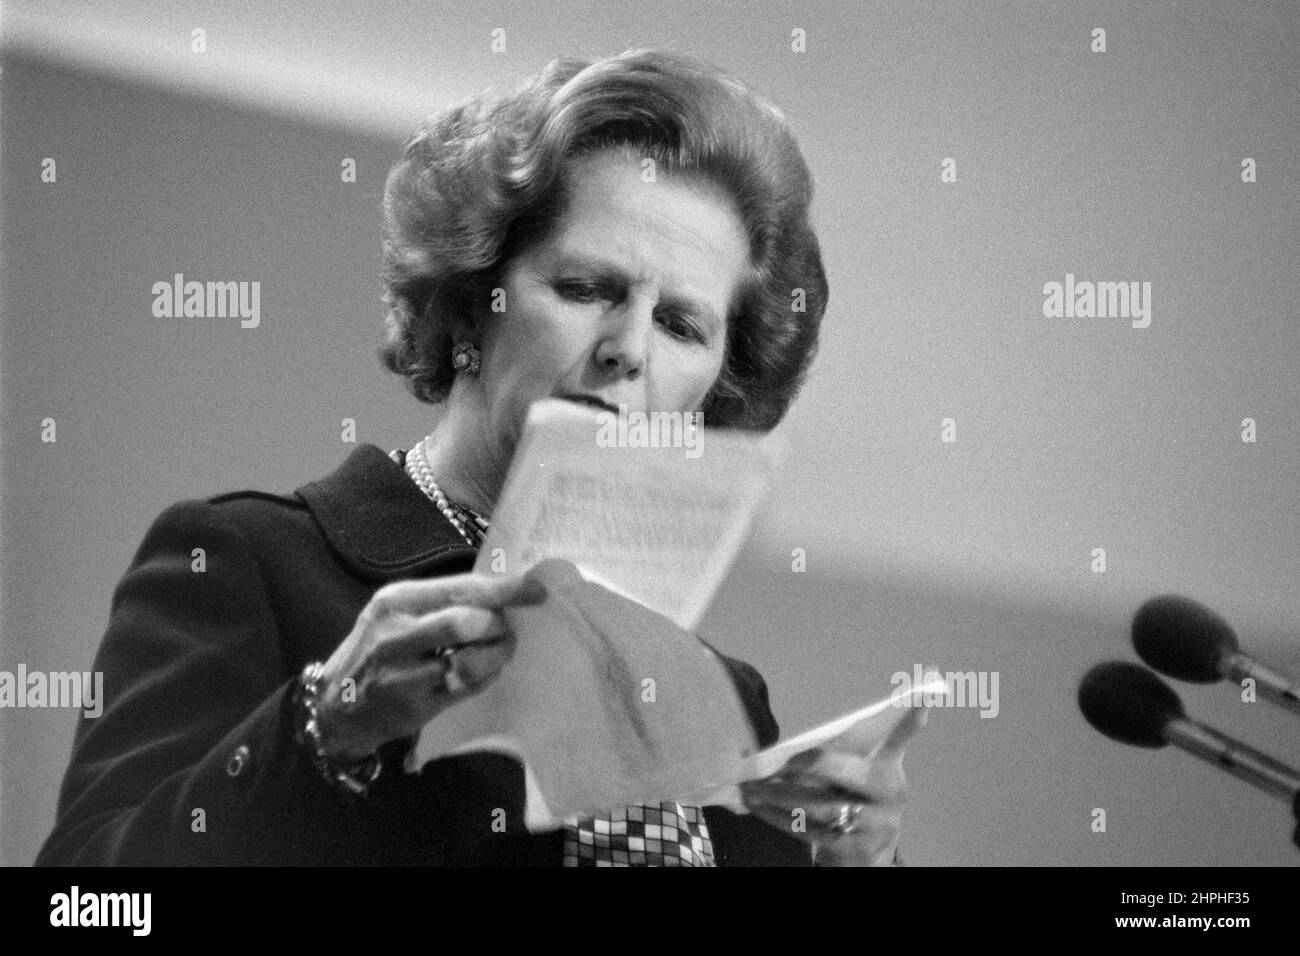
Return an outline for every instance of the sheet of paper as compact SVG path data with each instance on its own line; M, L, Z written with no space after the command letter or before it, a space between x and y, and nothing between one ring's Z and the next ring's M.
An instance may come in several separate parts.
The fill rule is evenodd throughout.
M698 624L748 534L755 513L769 491L784 445L781 438L700 426L687 448L681 418L650 419L640 433L613 414L558 400L535 402L474 570L484 572L520 573L550 557L573 562L585 577L640 602L689 631Z
M935 675L905 692L896 692L889 697L817 726L794 737L759 752L753 759L755 778L765 777L778 771L795 755L834 741L842 748L866 756L872 755L910 708L924 706L928 696L945 693L947 686L942 676Z
M525 824L532 830L555 828L565 817L633 803L664 800L714 779L735 780L759 747L726 665L700 641L650 609L585 580L571 563L551 559L529 571L547 587L548 598L540 605L505 609L504 613L516 638L512 655L500 672L476 694L445 710L424 727L406 765L412 773L438 757L474 750L491 750L511 755L523 762L529 791Z
M928 670L922 684L896 690L890 696L826 722L760 751L746 760L739 779L705 787L679 798L682 802L700 805L722 805L740 812L746 812L737 785L745 781L762 779L780 771L794 756L819 747L826 747L871 757L912 707L926 706L928 701L947 692L947 684L938 671Z

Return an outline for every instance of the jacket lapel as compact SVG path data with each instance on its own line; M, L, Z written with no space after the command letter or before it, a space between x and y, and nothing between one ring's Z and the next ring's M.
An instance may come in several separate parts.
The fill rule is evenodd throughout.
M401 467L374 444L359 444L332 474L297 488L294 493L307 505L330 543L353 571L364 578L395 579L454 570L462 563L468 571L476 553Z

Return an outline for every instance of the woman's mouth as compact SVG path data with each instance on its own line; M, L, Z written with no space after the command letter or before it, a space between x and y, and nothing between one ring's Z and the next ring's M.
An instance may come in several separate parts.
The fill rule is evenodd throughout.
M594 408L598 410L608 411L618 414L618 408L607 401L591 396L579 394L567 394L559 396L564 400Z

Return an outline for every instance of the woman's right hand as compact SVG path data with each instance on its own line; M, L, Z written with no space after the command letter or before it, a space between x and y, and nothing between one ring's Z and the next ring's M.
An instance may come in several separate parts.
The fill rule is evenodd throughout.
M513 652L514 638L500 610L506 607L538 604L546 600L546 587L534 579L470 573L449 577L394 582L378 589L360 613L353 629L324 665L317 711L323 747L328 758L344 762L362 759L386 742L415 734L438 713L477 691L501 669ZM466 644L448 658L439 658L440 649Z

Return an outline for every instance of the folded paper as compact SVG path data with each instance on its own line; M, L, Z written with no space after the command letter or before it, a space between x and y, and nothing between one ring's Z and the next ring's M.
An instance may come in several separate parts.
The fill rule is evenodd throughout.
M474 750L496 750L522 760L529 778L528 827L535 830L556 827L566 817L634 803L672 799L711 781L743 779L747 760L757 752L757 742L726 665L700 641L652 610L584 579L572 564L551 559L528 573L546 585L549 595L543 604L504 611L515 639L512 656L499 673L476 694L441 713L424 728L407 762L411 772L438 757Z

